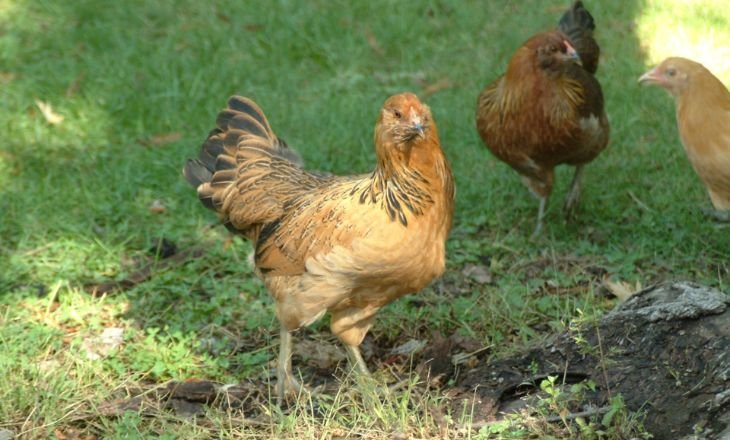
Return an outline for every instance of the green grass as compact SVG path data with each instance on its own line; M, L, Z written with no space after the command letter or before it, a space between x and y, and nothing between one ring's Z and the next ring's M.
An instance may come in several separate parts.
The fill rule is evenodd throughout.
M310 168L341 173L365 172L373 167L372 129L379 107L388 95L405 90L423 93L435 84L448 84L425 97L432 109L457 180L457 216L448 246L448 271L444 279L414 298L400 300L382 311L372 333L373 344L399 345L411 338L429 338L432 330L463 335L491 347L488 356L504 354L565 325L582 313L595 316L614 304L601 293L602 276L642 284L671 279L689 279L728 289L730 236L699 213L710 201L686 160L676 133L673 104L665 92L638 87L636 78L668 50L666 30L682 15L689 42L712 36L703 53L730 47L730 15L722 2L706 0L693 16L681 0L676 15L657 1L587 2L596 19L603 58L599 72L612 125L611 146L587 169L582 203L576 223L564 224L560 210L571 172L561 168L542 238L529 240L538 207L512 170L489 155L474 130L473 111L478 91L502 71L510 55L532 32L552 27L567 2L401 1L297 1L201 2L191 1L125 2L0 0L0 269L0 384L0 426L35 439L76 431L111 438L146 437L201 438L237 435L284 438L359 435L388 438L394 433L433 438L444 423L453 428L469 419L465 414L447 414L451 424L432 418L433 407L442 407L446 392L410 383L405 392L379 403L344 391L320 402L319 413L305 401L286 415L264 405L273 418L265 426L246 424L242 413L211 406L203 417L184 419L165 411L103 415L103 403L131 397L142 387L195 377L230 383L249 379L267 382L276 352L277 326L270 299L248 265L249 244L228 241L179 174L185 159L194 156L229 94L253 96L265 110L276 132L299 150ZM162 236L185 248L202 244L206 252L184 264L159 268L150 279L123 293L93 298L83 286L124 277L152 258L149 248ZM122 344L94 360L87 344L109 326L123 329ZM467 264L486 265L495 281L484 286L461 274ZM64 121L56 125L47 123L35 101L47 102ZM497 438L486 430L465 430L462 435L473 438ZM162 214L149 209L156 200L164 206ZM727 65L716 70L728 84ZM307 336L328 328L321 322Z

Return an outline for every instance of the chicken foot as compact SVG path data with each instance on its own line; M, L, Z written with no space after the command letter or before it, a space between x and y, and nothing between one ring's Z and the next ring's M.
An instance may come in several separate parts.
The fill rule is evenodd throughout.
M703 208L703 213L708 217L717 222L725 223L730 222L730 210L719 210L712 208Z
M292 352L292 334L282 326L280 333L280 349L277 367L277 381L276 388L277 402L279 405L283 402L287 395L297 395L306 390L306 388L298 382L292 373L292 364L291 360ZM360 375L366 377L372 377L358 347L344 344L347 350L349 360L352 367Z
M348 358L355 375L355 379L359 386L362 394L365 398L378 399L390 399L392 396L390 388L374 381L372 376L364 360L358 347L345 344L348 354Z

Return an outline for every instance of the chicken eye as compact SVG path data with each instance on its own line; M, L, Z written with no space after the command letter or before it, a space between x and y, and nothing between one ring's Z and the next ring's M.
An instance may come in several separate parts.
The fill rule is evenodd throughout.
M393 113L396 119L401 119L402 117L402 113L398 110L393 110Z
M674 68L670 68L666 70L666 72L667 76L672 77L676 75L676 70Z

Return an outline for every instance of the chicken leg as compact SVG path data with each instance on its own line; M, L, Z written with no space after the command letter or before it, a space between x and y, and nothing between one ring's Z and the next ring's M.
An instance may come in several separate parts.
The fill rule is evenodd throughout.
M358 373L364 376L370 376L370 373L358 347L346 344L345 345L347 349L349 360L353 368L357 370Z
M580 198L581 188L581 180L583 172L583 165L577 165L575 169L575 173L565 200L564 209L566 220L571 220L574 214Z
M539 207L536 226L532 234L533 239L534 238L540 235L542 227L543 220L545 213L548 197L549 196L539 196Z
M279 405L284 401L286 394L300 394L304 389L300 383L296 380L292 374L292 365L291 361L292 351L292 336L290 332L282 326L280 333L280 348L277 366L277 381L276 388L277 402Z
M280 405L288 394L298 394L307 389L299 383L292 374L292 365L291 361L292 349L292 334L282 326L280 333L280 349L277 367L277 383L276 387L277 403ZM359 374L366 377L370 377L371 375L358 347L345 344L348 354L349 361L354 370Z
M548 200L552 191L554 178L554 170L551 168L543 167L529 168L529 167L520 172L524 173L521 177L523 182L534 196L539 199L539 207L536 227L532 234L532 239L541 234L543 220L547 205Z

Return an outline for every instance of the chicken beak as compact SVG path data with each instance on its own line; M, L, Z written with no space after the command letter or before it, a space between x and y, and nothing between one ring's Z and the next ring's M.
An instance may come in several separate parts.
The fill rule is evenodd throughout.
M564 40L564 44L566 48L565 58L569 61L575 62L576 63L582 66L582 62L580 57L578 53L574 47L566 40Z
M641 84L654 84L659 82L659 78L656 71L656 68L653 68L645 73L639 77L638 82Z
M424 125L420 122L413 124L413 129L415 133L415 135L421 138L425 138L425 129Z
M425 136L425 127L422 120L419 116L413 115L411 118L411 124L409 128L409 133L412 139L417 137L424 138Z

